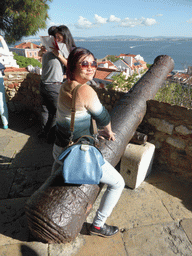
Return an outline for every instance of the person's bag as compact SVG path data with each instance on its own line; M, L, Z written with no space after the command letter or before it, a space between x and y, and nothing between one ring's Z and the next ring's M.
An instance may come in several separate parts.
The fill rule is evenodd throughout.
M62 152L58 158L59 161L62 162L62 172L65 183L76 184L99 184L100 180L102 176L102 171L101 166L105 163L102 154L97 147L97 141L96 137L97 131L96 122L92 120L93 123L94 137L87 135L81 136L75 144L73 141L74 124L75 118L75 100L78 88L82 85L78 85L74 90L72 98L71 124L70 127L71 135L69 144L67 148ZM90 142L90 138L94 142L94 146Z
M102 171L101 166L105 163L102 155L100 151L94 146L87 143L78 143L68 147L64 152L62 152L58 159L58 160L63 162L62 171L63 176L65 183L76 184L99 184L100 180L102 176Z

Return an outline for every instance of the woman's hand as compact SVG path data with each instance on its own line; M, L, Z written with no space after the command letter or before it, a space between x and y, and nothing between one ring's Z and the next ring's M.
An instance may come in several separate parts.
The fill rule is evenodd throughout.
M111 132L108 132L103 129L104 130L101 130L97 133L99 133L99 138L103 139L102 140L106 139L110 140L115 141L115 132L114 134L111 129Z
M52 52L58 59L59 57L59 59L65 67L66 65L67 67L67 59L59 52L61 51L59 51L55 48L53 48Z
M112 130L111 127L111 123L110 123L104 127L104 129L99 131L99 137L102 139L108 138L106 139L110 140L115 141L115 134Z
M61 55L57 49L55 47L52 51L52 52L55 56L59 58L60 56L58 55Z

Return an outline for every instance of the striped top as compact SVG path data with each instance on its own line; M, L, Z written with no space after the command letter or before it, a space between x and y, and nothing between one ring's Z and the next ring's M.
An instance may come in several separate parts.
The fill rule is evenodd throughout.
M86 84L84 84L78 89L76 97L76 111L75 115L74 134L73 140L77 139L83 135L92 135L91 116L96 120L98 126L102 127L108 125L110 121L110 116L108 112L105 108L101 103L96 93L93 88ZM72 91L67 82L64 82L61 87L58 99L58 104L56 118L56 123L57 129L60 135L62 134L62 138L65 140L69 140L70 134L71 113L72 101Z

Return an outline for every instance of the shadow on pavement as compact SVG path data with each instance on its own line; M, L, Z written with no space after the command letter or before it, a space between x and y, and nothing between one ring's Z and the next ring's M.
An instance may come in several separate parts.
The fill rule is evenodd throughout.
M36 253L33 249L26 245L21 245L21 255L24 256L38 256L40 255Z
M22 241L30 241L30 235L27 225L24 208L26 200L41 186L50 175L53 161L52 150L53 145L38 139L37 134L39 130L39 125L38 121L33 113L25 111L18 113L9 113L9 130L2 130L0 139L1 138L5 146L1 145L0 152L0 167L1 171L0 184L1 189L0 196L1 203L0 204L0 241L1 238L6 240L15 239ZM37 255L35 254L24 254L27 249L23 247L23 255Z
M153 170L152 172L146 180L148 183L156 187L158 193L162 200L166 200L169 199L170 201L170 206L173 207L178 207L177 202L181 201L183 205L184 208L192 212L192 184L191 180L188 181L187 179L185 180L174 175L176 174L166 172L166 170L159 170L157 165L153 165ZM170 198L173 197L172 199ZM172 202L172 206L171 205Z

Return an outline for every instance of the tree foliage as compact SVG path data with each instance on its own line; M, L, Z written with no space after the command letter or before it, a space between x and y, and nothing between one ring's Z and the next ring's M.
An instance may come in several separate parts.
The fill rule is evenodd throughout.
M14 58L19 66L20 68L30 66L28 65L33 65L31 66L35 67L37 66L41 68L42 66L42 64L37 60L33 58L27 58L23 56L19 56L18 54L14 53L13 52Z
M110 60L111 62L115 62L120 58L118 58L113 55L108 55L107 58L107 60Z
M46 29L46 21L49 17L48 16L48 11L49 7L48 3L53 0L2 0L0 6L0 32L4 37L7 43L10 44L20 40L24 36L29 36L34 35L41 29Z
M116 90L123 91L127 92L128 91L132 88L135 83L140 79L140 76L136 73L134 73L134 74L130 76L126 79L126 77L121 71L121 73L112 77L113 81L112 84L108 85L108 88L112 88Z
M149 69L152 65L153 64L147 64L147 68Z
M161 88L158 91L155 97L155 100L161 101L167 103L176 105L181 106L187 107L188 108L192 108L192 88L190 84L185 86L179 83L167 82L165 82L165 85Z
M175 105L181 106L192 109L192 87L190 84L186 85L183 85L179 83L175 83L166 81L164 84L158 91L154 98L155 100ZM133 86L140 78L135 72L132 76L129 76L126 80L126 76L122 73L112 77L113 81L110 85L107 86L107 87L118 91L122 91L126 92L130 90Z

